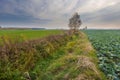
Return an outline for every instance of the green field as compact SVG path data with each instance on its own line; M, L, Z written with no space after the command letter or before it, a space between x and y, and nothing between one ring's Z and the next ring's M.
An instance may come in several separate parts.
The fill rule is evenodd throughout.
M99 60L99 66L100 68L105 74L108 78L108 80L120 80L120 30L86 30L88 31L84 31L88 34L89 39L92 43L92 44L97 51L97 55Z
M3 43L2 37L4 37L8 39L9 37L11 41L12 39L14 42L14 40L23 38L27 40L36 39L51 35L58 34L62 33L64 31L60 30L0 30L0 44Z
M41 37L42 34L45 34L45 36L52 35L50 36L48 37L34 40L23 43L15 44L6 44L2 47L0 49L0 80L28 80L26 79L30 78L30 80L82 80L106 80L106 78L103 73L99 70L97 62L96 52L91 45L87 37L83 32L71 33L68 35L63 34L63 32L59 31L41 31L43 32L37 31L19 31L19 30L14 32L14 31L3 32L1 33L6 33L7 36L9 32L11 32L17 35L17 36L24 32L24 36L26 34L29 39L33 39L35 35L37 39L38 38ZM51 34L60 34L58 35L53 35ZM13 36L14 40L16 37Z
M28 41L24 43L14 44L9 44L10 42L5 40L6 44L0 48L0 80L12 80L10 79L17 80L26 80L28 76L29 77L33 80L120 80L120 31L118 30L87 30L79 31L76 33L70 33L69 35L65 35L63 34L64 32L60 30L1 30L0 35L2 37L3 35L6 39L11 38L13 41L18 40L18 41L25 38ZM2 38L1 37L1 42L2 42ZM29 40L33 40L34 41L29 41ZM40 38L42 39L37 39Z

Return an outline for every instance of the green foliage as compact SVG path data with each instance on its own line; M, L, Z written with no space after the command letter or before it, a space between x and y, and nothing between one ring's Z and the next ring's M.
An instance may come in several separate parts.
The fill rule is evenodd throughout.
M81 48L82 52L85 52L84 47L82 50L81 47L82 44L82 47L90 46L89 45L85 43L88 43L88 40L86 40L86 37L81 37L83 38L75 38L71 39L70 37L70 41L66 42L68 43L64 45L64 48L63 46L54 53L53 52L52 56L48 56L47 58L43 59L41 59L37 65L37 66L34 71L35 72L37 73L37 80L41 79L42 80L79 80L79 76L84 80L95 80L93 79L98 80L107 80L104 77L103 73L102 75L101 73L98 69L96 65L97 64L96 61L96 57L94 53L96 52L89 52L93 50L89 50L88 53L89 54L79 53L81 54L76 54L76 50ZM68 50L70 45L70 47L73 47L77 49L73 50L73 53L69 54ZM81 76L81 75L85 75L86 76ZM95 58L91 57L94 56ZM84 44L86 45L83 45Z
M66 46L66 51L67 49L68 53L72 53L74 49L74 47L76 43L75 41L70 41L72 42L68 42Z
M108 30L110 31L106 30L93 30L89 31L89 30L85 32L88 34L89 38L92 43L92 44L97 51L97 55L99 60L99 66L101 70L105 73L108 78L108 80L120 80L120 31L118 30L110 30L112 31Z
M9 47L6 45L2 46L0 49L0 80L26 80L27 77L31 78L31 80L78 80L82 78L84 80L95 80L93 79L100 80L105 80L103 76L98 69L96 65L96 61L93 49L89 48L92 45L89 45L89 42L85 36L85 34L81 32L82 33L77 34L63 35L52 35L41 39L31 40L29 41L21 35L20 39L21 38L24 38L19 41L21 41L21 43L17 43L11 44L8 39ZM70 54L69 55L69 50L72 49L72 53ZM79 54L76 54L76 52L79 52ZM22 42L22 40L23 40L25 41Z
M10 39L6 36L3 37L4 44L5 45L1 47L0 50L0 80L2 79L2 80L6 79L4 80L23 80L25 79L23 74L24 72L28 72L33 70L36 64L39 60L43 59L43 60L49 57L52 57L53 53L61 47L65 45L70 39L69 40L69 36L67 36L60 34L62 35L52 35L41 39L33 40L30 41L26 40L24 36L22 34L21 37L16 38L16 41L15 42L11 42L11 39ZM30 72L30 76L35 79L37 73L35 72ZM18 38L23 38L21 39ZM43 64L45 64L44 62Z

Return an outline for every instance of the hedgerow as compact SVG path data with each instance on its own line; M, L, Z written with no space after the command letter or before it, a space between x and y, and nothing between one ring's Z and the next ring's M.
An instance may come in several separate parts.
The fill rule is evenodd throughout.
M72 34L69 35L65 34L62 34L58 35L52 35L44 38L33 40L28 41L23 39L23 41L21 42L16 42L19 41L19 37L18 40L17 39L15 43L11 42L11 39L8 38L3 36L4 46L1 46L0 49L0 80L14 80L12 79L19 80L24 80L25 78L23 74L26 72L30 73L28 72L33 69L36 63L39 59L40 58L44 58L42 59L49 57L47 56L51 56L54 51L55 51L66 44L70 39L72 35ZM20 36L20 40L22 40L21 38Z

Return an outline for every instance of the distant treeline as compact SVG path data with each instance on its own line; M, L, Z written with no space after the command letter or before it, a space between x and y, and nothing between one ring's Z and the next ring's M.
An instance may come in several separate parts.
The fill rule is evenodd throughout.
M0 30L45 30L45 28L0 28Z

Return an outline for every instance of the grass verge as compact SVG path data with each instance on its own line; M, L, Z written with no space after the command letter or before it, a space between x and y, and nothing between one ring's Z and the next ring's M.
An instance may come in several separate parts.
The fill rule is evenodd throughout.
M49 57L46 59L38 61L37 67L32 71L37 74L36 79L37 80L106 80L106 78L102 72L99 69L97 65L98 65L98 61L96 56L96 52L93 48L88 40L87 36L84 33L80 32L79 35L73 35L71 39L67 44L60 48L50 57Z
M57 35L48 37L41 40L38 40L32 41L18 45L19 44L14 45L12 45L16 47L11 47L11 45L7 44L6 48L5 46L5 51L8 51L6 52L2 51L0 59L2 63L0 63L2 66L0 69L0 79L5 80L27 80L25 79L32 80L106 80L105 76L103 74L99 69L97 65L97 61L98 61L96 57L96 53L95 51L88 40L87 36L84 33L80 32L76 33L78 34L66 35ZM27 46L24 45L26 44ZM4 52L4 56L3 54Z

